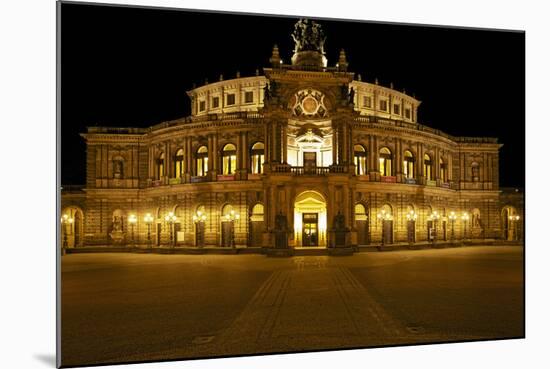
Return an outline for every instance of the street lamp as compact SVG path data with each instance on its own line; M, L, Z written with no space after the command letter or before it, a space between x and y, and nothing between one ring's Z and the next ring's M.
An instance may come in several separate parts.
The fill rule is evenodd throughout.
M463 237L462 235L463 242L466 237L466 233L467 223L469 219L469 215L467 212L463 212L461 219L463 223Z
M457 218L457 216L455 212L453 211L451 211L449 217L448 217L451 223L451 241L454 241L454 225Z
M240 219L240 215L233 210L232 210L227 214L225 215L225 219L226 221L231 222L230 241L231 247L234 248L235 246L235 222L239 220Z
M203 235L204 228L204 224L207 218L205 214L200 210L196 210L198 211L192 216L192 219L195 225L195 246L198 247L202 247L204 242Z
M410 210L406 215L406 216L408 223L408 242L412 244L414 241L414 233L415 223L417 218L417 214L413 211L415 210Z
M137 216L134 214L130 214L128 217L128 221L130 224L131 231L131 235L132 245L135 246L134 229L137 222Z
M514 237L512 238L516 241L518 240L517 223L519 221L520 217L519 215L510 215L509 218L511 224Z
M173 233L174 229L174 225L177 219L177 218L173 212L169 212L165 217L165 221L168 223L170 231L170 243L171 247L174 247L174 242L175 242Z
M433 235L434 236L430 235L433 241L432 241L434 245L436 244L437 234L437 223L440 218L440 216L437 211L433 211L428 217L428 221L432 221L433 223ZM431 228L430 231L431 233Z
M144 217L144 221L147 225L147 238L148 244L151 248L152 247L151 240L151 226L154 219L154 217L149 213L147 213Z
M70 227L71 225L74 221L73 217L72 219L68 214L64 214L61 218L61 222L63 230L62 250L62 254L64 254L68 246L67 233L67 227Z
M393 220L393 216L388 211L387 213L385 209L383 209L377 213L377 219L381 221L382 227L382 245L386 244L385 243L385 232L384 222Z

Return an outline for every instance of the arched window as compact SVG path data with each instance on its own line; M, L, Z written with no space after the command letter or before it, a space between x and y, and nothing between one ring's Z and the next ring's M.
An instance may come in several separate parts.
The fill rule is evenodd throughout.
M206 176L208 169L208 150L206 146L202 146L198 148L196 156L196 161L197 165L196 172L197 176Z
M431 180L433 179L432 166L432 162L431 158L428 154L424 154L423 173L423 174L426 179L427 180Z
M444 183L448 182L448 172L447 165L441 157L439 161L440 170L439 177L440 175L440 180Z
M367 170L366 161L367 154L365 148L361 145L354 145L354 161L355 165L356 175L363 175L367 174Z
M264 208L263 204L257 203L252 209L252 214L250 220L253 221L264 221Z
M158 180L162 179L165 175L165 156L163 152L161 152L157 160L157 164L156 179Z
M113 159L113 178L118 179L124 178L124 161L122 157L118 156Z
M261 142L257 142L252 146L251 151L251 173L254 174L259 174L263 173L264 151L264 144Z
M471 169L472 181L476 182L479 181L479 165L477 162L473 162L471 165Z
M175 177L178 178L182 178L184 173L184 153L183 149L179 149L176 153L174 160L175 169Z
M380 175L383 176L391 176L392 174L392 156L391 152L388 148L384 147L380 149L379 154L379 167Z
M407 178L413 178L415 177L414 168L414 157L411 151L407 150L404 153L403 169L403 173L406 179Z
M360 203L357 203L355 206L355 220L358 221L366 221L367 219L367 217L366 210L364 205Z
M236 149L235 145L231 144L227 144L223 147L222 154L222 173L225 175L230 175L235 173L236 167Z

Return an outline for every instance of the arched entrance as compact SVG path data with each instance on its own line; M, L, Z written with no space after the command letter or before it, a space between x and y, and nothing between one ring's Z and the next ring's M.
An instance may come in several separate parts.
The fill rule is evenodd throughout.
M250 219L250 227L249 246L258 247L262 245L262 238L264 230L264 206L260 203L256 203L252 208Z
M297 196L294 205L294 220L295 246L309 247L326 246L327 242L326 227L327 229L327 219L326 200L321 194L315 191L305 191Z
M519 219L517 212L515 208L511 206L507 206L502 209L501 218L503 219L501 220L503 227L503 239L510 241L518 240L518 225L516 219Z
M78 247L83 245L83 213L81 209L75 206L65 208L62 212L61 235L61 241L62 247L64 244L66 248L71 248Z
M368 216L366 208L362 203L357 203L355 206L355 220L357 232L357 241L358 245L365 245L369 244L369 235L368 220Z

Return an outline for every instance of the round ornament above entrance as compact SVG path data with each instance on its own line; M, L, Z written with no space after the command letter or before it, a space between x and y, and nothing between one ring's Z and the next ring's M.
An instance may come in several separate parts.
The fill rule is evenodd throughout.
M292 97L289 106L295 116L299 116L318 117L322 118L327 116L328 110L325 104L325 95L319 91L311 89L299 91Z

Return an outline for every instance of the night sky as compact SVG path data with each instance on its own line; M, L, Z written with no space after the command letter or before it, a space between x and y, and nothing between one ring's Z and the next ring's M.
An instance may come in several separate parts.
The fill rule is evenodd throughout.
M237 70L244 76L254 75L256 68L268 67L273 44L278 44L283 61L289 64L294 45L290 35L297 18L188 12L183 11L74 4L63 4L61 19L61 124L62 184L85 184L85 144L79 134L85 132L87 126L143 127L190 115L190 102L186 94L193 84L202 85L206 77L211 82L217 81L221 72L226 80L234 78ZM325 48L330 67L335 65L341 48L345 49L349 64L348 70L361 74L363 81L373 82L375 77L386 87L393 81L395 90L404 90L422 101L419 110L419 122L457 136L496 136L503 145L500 157L500 185L510 187L524 187L525 133L525 38L522 32L453 29L417 26L319 20L327 37Z

